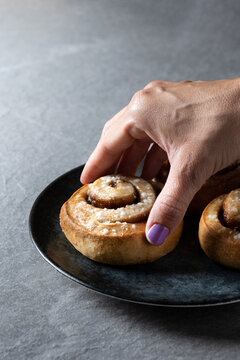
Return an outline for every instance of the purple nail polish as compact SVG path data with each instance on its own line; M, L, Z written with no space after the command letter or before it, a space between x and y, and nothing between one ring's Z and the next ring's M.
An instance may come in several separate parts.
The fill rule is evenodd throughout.
M154 224L150 229L147 234L147 236L151 243L152 243L156 245L160 245L164 243L169 233L169 229L159 224Z

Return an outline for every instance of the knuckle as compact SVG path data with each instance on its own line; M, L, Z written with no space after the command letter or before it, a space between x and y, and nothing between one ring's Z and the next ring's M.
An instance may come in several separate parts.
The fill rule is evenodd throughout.
M110 127L111 125L111 120L110 120L106 121L106 122L104 126L105 129L106 127L106 129Z
M102 135L105 136L107 132L108 132L112 125L112 124L111 120L108 120L105 124L103 128Z
M138 103L139 101L139 99L141 95L140 96L140 91L137 92L133 95L130 103L133 104L134 103Z
M148 83L145 87L145 89L151 88L154 87L158 87L159 86L164 82L160 81L154 80L156 81L152 81Z
M133 139L138 140L143 140L147 138L144 128L144 124L140 123L133 125L127 130L126 130L129 136L130 135Z
M144 103L148 100L149 96L151 96L153 92L151 88L147 88L149 89L144 89L140 90L133 95L131 102L135 104L138 104L144 102Z
M117 150L114 150L114 148L112 148L111 143L110 143L106 141L107 142L103 142L102 145L102 149L104 154L116 155L114 154L117 153Z
M144 113L138 110L131 110L127 119L124 123L123 126L123 131L131 136L136 139L137 138L142 138L144 133L146 117L145 118Z

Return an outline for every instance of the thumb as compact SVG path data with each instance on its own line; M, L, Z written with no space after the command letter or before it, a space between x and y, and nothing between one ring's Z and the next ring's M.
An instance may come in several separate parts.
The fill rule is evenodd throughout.
M149 242L156 245L160 245L164 243L169 234L174 231L174 230L183 218L190 202L197 191L202 186L200 179L196 181L195 169L190 169L188 164L185 166L177 166L182 162L178 162L178 164L172 164L170 170L167 180L163 188L155 202L150 213L146 226L146 236Z

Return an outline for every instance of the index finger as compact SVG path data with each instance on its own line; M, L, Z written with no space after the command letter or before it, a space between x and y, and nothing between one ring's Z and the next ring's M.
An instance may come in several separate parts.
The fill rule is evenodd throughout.
M123 152L133 144L134 139L128 132L128 122L124 115L126 108L124 108L109 121L105 125L100 139L95 149L89 158L87 162L81 175L81 183L88 183L93 181L104 174L109 168L119 160Z

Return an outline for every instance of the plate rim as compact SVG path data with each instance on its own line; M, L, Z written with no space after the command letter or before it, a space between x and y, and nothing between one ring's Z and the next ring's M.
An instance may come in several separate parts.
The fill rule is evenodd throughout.
M81 285L94 292L100 294L119 300L133 303L143 305L161 307L184 308L189 308L210 307L217 306L234 304L240 302L240 297L236 299L223 301L219 302L199 303L185 304L161 303L141 301L134 300L126 297L117 296L104 291L104 290L93 286L79 279L61 267L57 264L42 251L34 237L32 226L35 208L36 208L41 197L57 182L66 176L73 172L80 171L84 168L85 164L82 164L62 174L49 183L38 195L34 201L31 208L28 219L28 227L30 238L35 247L46 262L50 265L61 274L65 276L80 285Z

